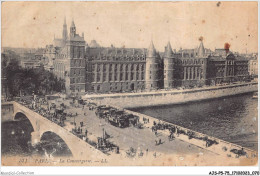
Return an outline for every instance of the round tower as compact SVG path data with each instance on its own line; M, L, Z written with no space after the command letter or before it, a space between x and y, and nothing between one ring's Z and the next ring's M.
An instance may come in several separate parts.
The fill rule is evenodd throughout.
M164 63L164 88L169 89L174 87L174 57L170 42L168 42L167 47L165 49L163 61Z
M156 51L154 47L153 43L152 41L148 49L146 59L146 64L145 81L145 87L147 90L158 89L159 85L158 86L159 76L159 62L158 60Z

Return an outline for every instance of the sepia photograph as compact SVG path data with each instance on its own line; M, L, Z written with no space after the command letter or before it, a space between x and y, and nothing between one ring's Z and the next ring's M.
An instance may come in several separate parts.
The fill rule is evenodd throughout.
M258 1L252 1L199 1L159 2L154 1L132 2L113 1L107 2L83 1L67 2L55 1L43 2L9 1L1 3L1 166L175 166L258 166Z

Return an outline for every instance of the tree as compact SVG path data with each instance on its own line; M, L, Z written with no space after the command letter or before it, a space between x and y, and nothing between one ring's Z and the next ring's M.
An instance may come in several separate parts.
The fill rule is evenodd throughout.
M20 67L18 62L16 56L12 55L12 58L5 56L2 61L2 72L5 76L6 74L7 84L8 88L11 95L12 96L17 96L21 94L19 93L30 95L34 92L34 93L42 95L51 93L56 92L62 92L65 88L64 84L64 80L60 79L59 79L52 73L46 70L45 71L43 67L37 68L28 68L30 69Z

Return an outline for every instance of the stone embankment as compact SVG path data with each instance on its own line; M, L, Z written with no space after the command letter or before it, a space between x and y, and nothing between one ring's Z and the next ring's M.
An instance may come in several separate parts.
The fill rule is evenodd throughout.
M215 86L192 89L178 90L165 90L149 92L131 93L107 94L98 94L100 95L93 94L82 96L83 99L88 100L92 100L100 104L105 104L117 106L124 108L132 108L139 107L156 106L174 104L180 104L195 101L218 98L226 96L230 96L240 94L257 91L258 89L258 83L254 82L248 83L236 84L221 86Z

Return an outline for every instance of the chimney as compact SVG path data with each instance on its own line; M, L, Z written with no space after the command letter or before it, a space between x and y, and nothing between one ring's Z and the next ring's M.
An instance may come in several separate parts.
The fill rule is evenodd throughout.
M82 36L84 40L84 32L82 32Z

